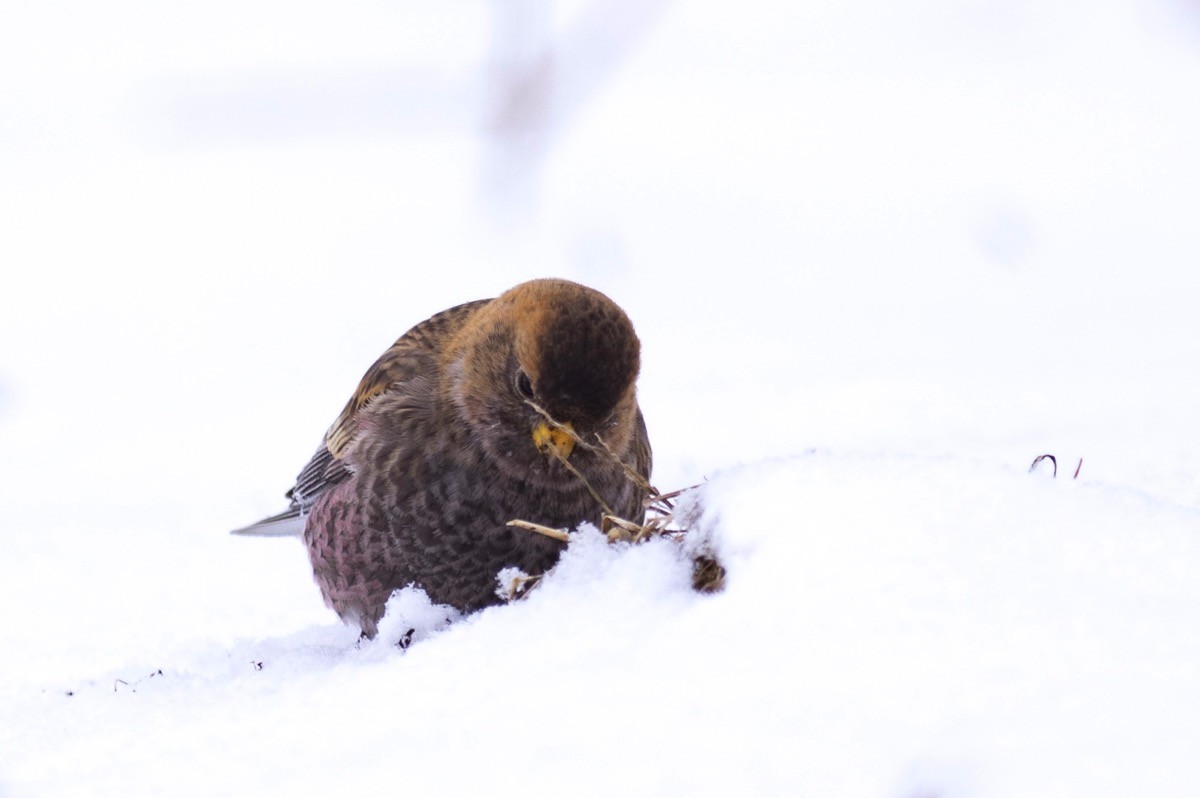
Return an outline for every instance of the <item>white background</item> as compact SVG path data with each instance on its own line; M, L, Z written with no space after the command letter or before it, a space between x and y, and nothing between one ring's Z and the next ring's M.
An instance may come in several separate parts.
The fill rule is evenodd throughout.
M1200 7L1187 0L1138 2L694 3L121 3L9 2L0 11L0 785L0 795L314 792L357 789L665 794L1008 795L1189 794L1196 783L1200 484ZM398 334L435 311L552 274L601 288L630 312L644 344L641 395L663 490L708 479L706 526L731 566L726 593L696 598L669 545L625 553L582 543L540 596L463 621L403 652L384 645L360 649L321 602L296 542L229 539L226 530L271 513L366 367ZM1060 457L1060 479L1024 471L1042 451Z

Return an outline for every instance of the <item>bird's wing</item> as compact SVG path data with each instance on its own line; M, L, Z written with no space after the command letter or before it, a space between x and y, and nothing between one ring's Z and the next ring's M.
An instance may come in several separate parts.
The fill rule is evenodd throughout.
M321 444L297 477L295 484L287 494L290 504L288 510L233 532L248 535L300 535L303 530L303 516L322 493L346 479L351 473L344 459L348 446L358 432L360 411L380 395L401 385L430 386L429 372L442 346L472 313L491 300L476 300L438 313L406 332L368 369L351 398L327 432Z
M357 415L370 401L396 384L421 376L428 376L429 356L436 357L445 342L473 312L491 300L477 300L440 312L412 328L397 340L367 371L347 404L326 434L324 444L335 464L344 454L347 446L357 432ZM314 462L322 456L319 450Z
M635 447L635 469L644 479L649 480L652 470L652 452L647 429L642 412L639 407L637 414L637 431Z
M648 483L650 479L652 470L652 452L647 429L640 407L637 412L637 432L634 444L634 468ZM640 509L648 495L647 491L639 491L638 506Z
M350 471L344 458L348 447L358 432L361 410L386 391L399 389L403 385L422 386L431 385L430 369L444 343L470 315L491 300L481 299L454 307L431 316L401 336L367 370L359 384L312 457L301 471L288 495L293 502L288 511L299 517L315 502L320 495L349 476Z
M270 537L299 536L303 533L304 522L299 505L294 503L291 507L280 513L261 520L248 526L232 530L232 534L236 535Z

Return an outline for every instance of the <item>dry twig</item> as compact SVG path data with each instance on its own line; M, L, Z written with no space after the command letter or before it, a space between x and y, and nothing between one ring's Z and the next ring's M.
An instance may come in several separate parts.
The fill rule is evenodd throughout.
M566 531L559 529L521 520L512 520L507 522L507 526L519 528L538 533L563 542L569 542L569 536Z
M1029 468L1030 473L1034 472L1043 460L1049 460L1052 465L1052 476L1057 477L1057 459L1051 454L1043 454L1036 457L1031 464Z
M1049 460L1052 465L1052 477L1057 478L1057 460L1055 456L1049 453L1040 455L1034 459L1029 468L1030 473L1034 472L1043 460ZM1072 479L1077 479L1081 470L1083 459L1080 458L1074 471Z

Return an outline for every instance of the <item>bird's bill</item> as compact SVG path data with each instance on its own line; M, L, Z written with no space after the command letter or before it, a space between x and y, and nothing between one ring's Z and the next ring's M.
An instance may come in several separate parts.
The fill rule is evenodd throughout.
M532 439L537 449L546 454L552 454L551 447L555 450L560 457L565 460L572 453L574 445L574 431L570 423L564 423L559 427L555 427L543 419L532 428Z

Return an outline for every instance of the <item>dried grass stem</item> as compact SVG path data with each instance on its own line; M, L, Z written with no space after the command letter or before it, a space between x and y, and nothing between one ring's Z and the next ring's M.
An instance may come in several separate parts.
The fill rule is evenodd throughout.
M538 533L562 542L569 542L569 536L566 531L523 520L515 519L507 522L506 526L519 528Z

